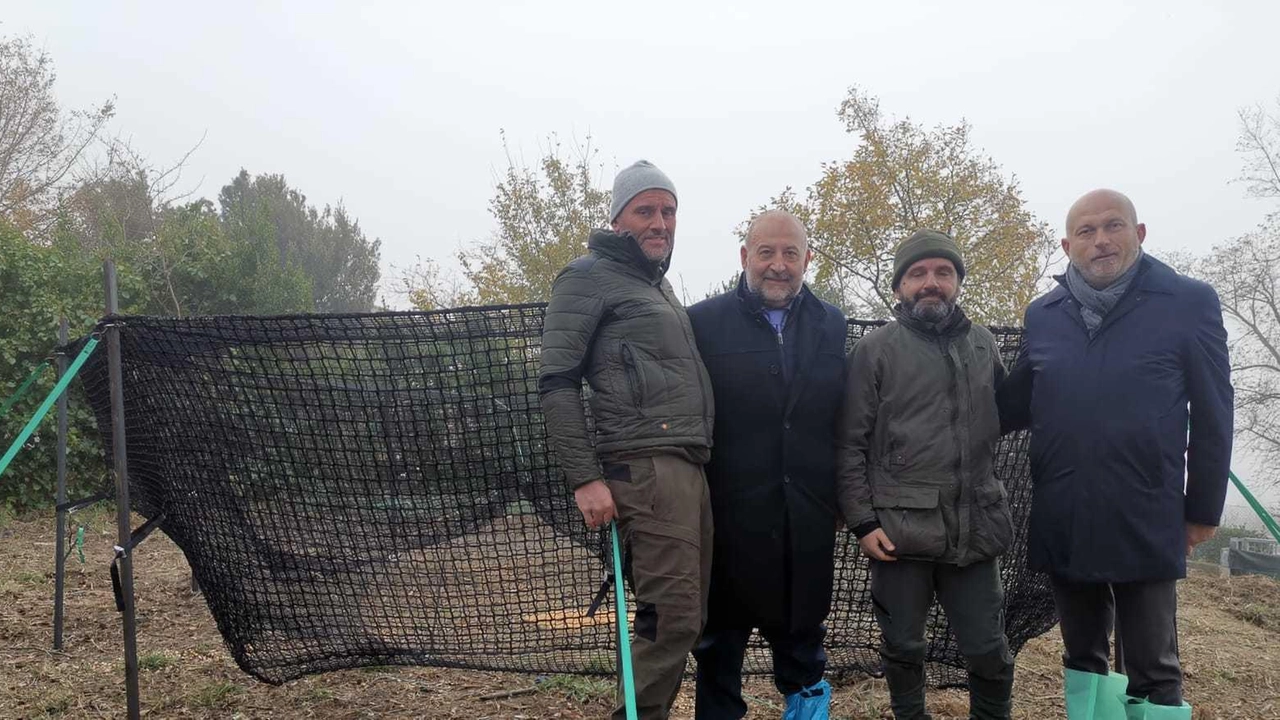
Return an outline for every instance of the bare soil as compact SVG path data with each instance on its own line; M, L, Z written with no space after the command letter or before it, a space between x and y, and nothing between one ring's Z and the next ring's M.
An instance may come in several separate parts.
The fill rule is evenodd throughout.
M275 688L242 674L226 651L203 599L189 589L189 570L182 553L158 532L135 552L143 716L159 718L591 718L606 717L612 702L612 683L606 680L569 676L538 678L527 675L432 668L378 668L337 672L304 678ZM120 615L115 610L108 570L115 535L112 510L99 508L75 515L75 524L86 525L83 565L74 551L68 563L64 649L52 651L54 520L51 512L10 520L0 527L0 714L0 718L124 717L125 703ZM1196 720L1280 719L1280 582L1258 577L1221 578L1199 570L1180 586L1180 649ZM1017 658L1014 718L1063 718L1060 660L1061 643L1056 630L1029 643ZM833 718L889 718L884 682L870 677L834 678ZM781 700L767 678L750 678L746 688L753 718L780 717ZM965 718L967 699L958 691L931 692L930 709L936 718ZM685 683L673 717L692 718L692 682Z

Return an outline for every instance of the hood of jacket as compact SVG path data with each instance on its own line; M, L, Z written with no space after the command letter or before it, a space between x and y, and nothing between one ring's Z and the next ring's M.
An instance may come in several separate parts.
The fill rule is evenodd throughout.
M661 281L669 267L674 250L674 238L671 239L671 251L662 261L654 262L645 255L632 233L619 233L606 229L598 229L592 231L588 241L588 250L609 259L629 265L641 273L652 282L656 283Z

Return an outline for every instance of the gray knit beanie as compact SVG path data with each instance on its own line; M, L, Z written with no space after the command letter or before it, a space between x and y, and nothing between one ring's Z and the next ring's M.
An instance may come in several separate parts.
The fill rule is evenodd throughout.
M918 230L896 248L894 258L894 268L891 289L896 291L903 275L915 263L926 258L943 258L951 260L955 267L958 280L963 281L965 274L965 268L957 244L949 235L935 230Z
M664 173L651 163L645 160L641 160L620 171L614 180L610 221L616 220L628 203L637 195L647 190L654 189L666 190L676 199L676 191L672 182Z

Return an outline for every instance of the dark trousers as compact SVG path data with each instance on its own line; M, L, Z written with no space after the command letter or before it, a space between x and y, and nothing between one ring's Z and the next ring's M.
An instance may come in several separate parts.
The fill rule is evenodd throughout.
M689 652L695 647L705 621L710 582L713 524L708 488L703 467L671 454L630 460L606 464L607 481L619 514L619 528L630 554L630 578L636 601L631 649L638 717L642 720L662 720L667 718L682 681ZM619 677L619 703L612 716L618 720L626 718Z
M1075 583L1052 577L1053 590L1065 648L1063 659L1066 668L1103 675L1108 672L1109 638L1116 624L1123 649L1124 670L1129 679L1128 695L1144 698L1155 704L1176 706L1182 704L1182 675L1178 654L1176 627L1176 584L1174 580L1125 583Z
M745 652L752 627L718 627L713 614L694 653L697 664L695 717L699 720L740 719L747 714L747 706L742 697L742 668ZM759 629L772 650L775 687L785 696L793 694L818 682L823 676L827 658L822 644L826 627L819 626L791 631L765 627Z
M1010 717L1014 663L1004 631L1003 594L998 563L995 559L963 566L912 560L871 561L871 588L874 611L883 635L881 653L895 719L906 720L925 718L925 626L935 593L968 663L970 692L970 717L980 720L1003 720Z

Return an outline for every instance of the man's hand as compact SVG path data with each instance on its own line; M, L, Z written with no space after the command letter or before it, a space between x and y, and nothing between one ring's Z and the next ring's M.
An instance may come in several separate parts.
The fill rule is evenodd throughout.
M1186 551L1188 556L1191 554L1195 546L1213 537L1216 533L1216 526L1204 525L1189 522L1186 524L1187 534L1187 547Z
M873 559L883 561L896 561L892 554L896 548L881 528L877 528L858 540L864 554Z
M586 525L593 530L601 528L617 517L617 512L610 490L603 480L595 480L578 487L575 491L575 497L576 503L584 518Z

